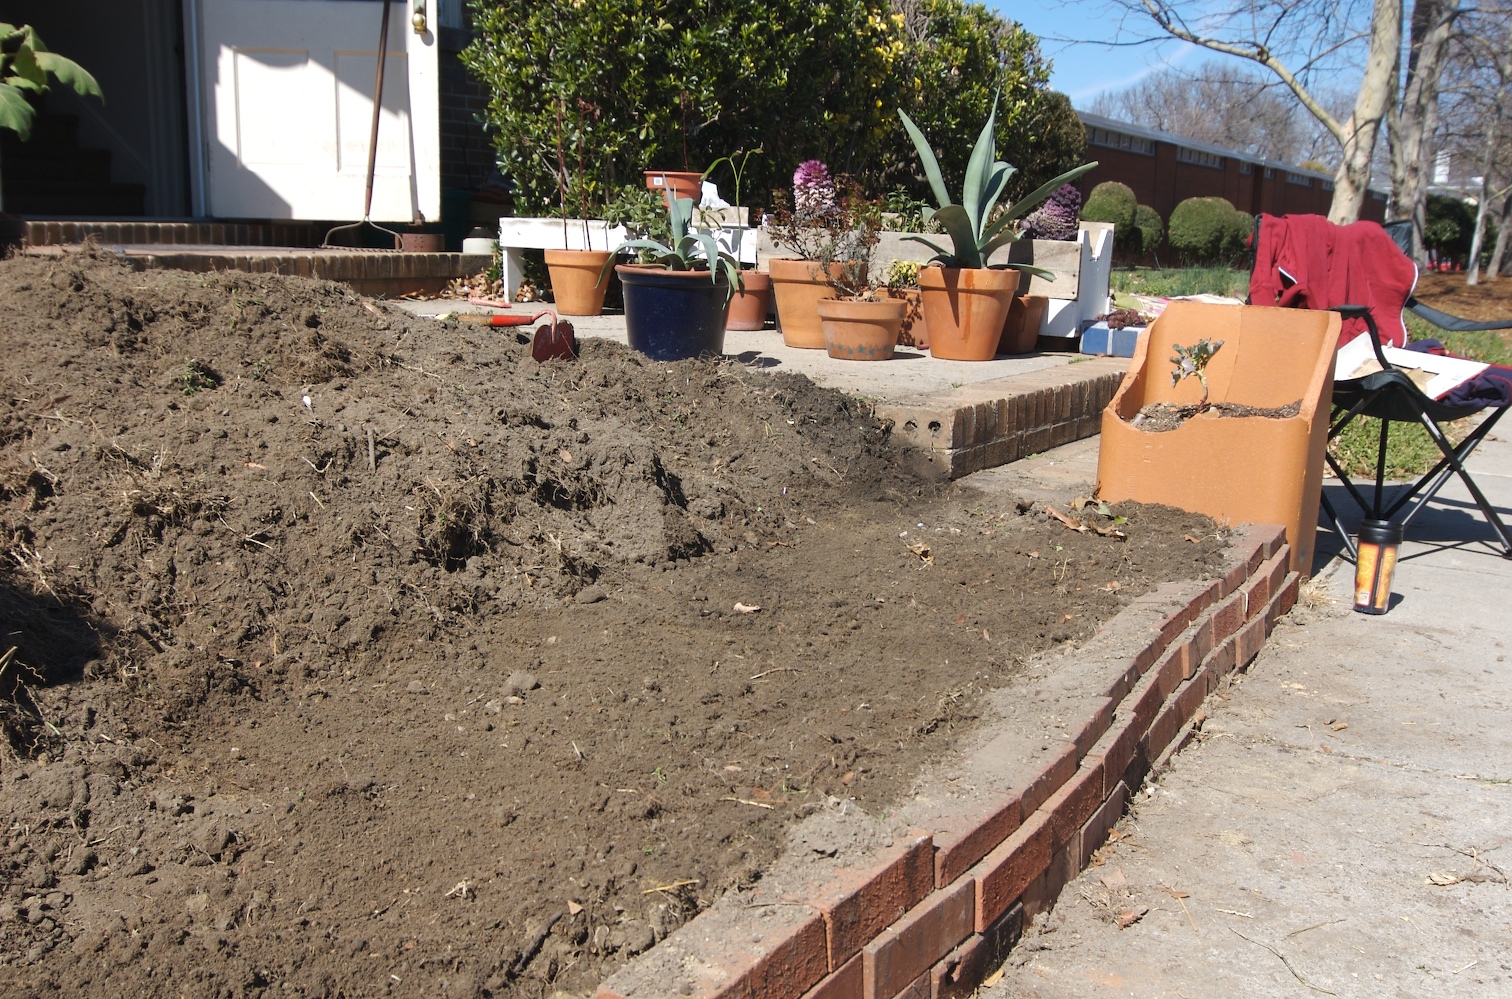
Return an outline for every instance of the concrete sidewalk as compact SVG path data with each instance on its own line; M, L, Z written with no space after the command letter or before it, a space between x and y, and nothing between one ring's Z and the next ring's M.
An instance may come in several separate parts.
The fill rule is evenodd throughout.
M1351 611L1352 565L1327 562L1249 670L1209 700L1203 730L1144 791L1096 862L1066 888L1053 910L1036 919L983 999L1100 999L1106 997L1348 996L1370 997L1512 996L1512 688L1512 563L1487 545L1491 533L1457 480L1411 529L1393 587L1400 598L1383 618ZM984 488L1075 489L1095 476L1095 441L969 478ZM1512 442L1492 437L1470 463L1478 482L1505 517L1512 514ZM1338 550L1320 536L1319 549Z

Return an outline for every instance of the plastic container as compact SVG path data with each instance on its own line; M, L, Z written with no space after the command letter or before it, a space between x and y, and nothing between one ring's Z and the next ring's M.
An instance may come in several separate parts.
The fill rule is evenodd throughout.
M1403 527L1390 521L1367 519L1362 522L1358 536L1354 602L1354 610L1361 613L1377 615L1385 614L1389 607L1394 570L1404 533Z

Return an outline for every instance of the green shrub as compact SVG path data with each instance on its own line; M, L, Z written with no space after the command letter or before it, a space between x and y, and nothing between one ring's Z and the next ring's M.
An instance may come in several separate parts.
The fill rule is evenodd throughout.
M1243 299L1248 291L1249 275L1247 271L1221 266L1176 268L1138 268L1114 269L1110 275L1110 289L1117 295L1138 295L1169 298L1205 294L1212 294Z
M1440 259L1453 262L1462 266L1466 265L1474 231L1475 211L1465 202L1458 198L1429 194L1425 208L1424 243L1426 248L1436 253Z
M1189 198L1176 206L1169 221L1169 241L1172 247L1186 262L1229 262L1239 259L1245 252L1245 241L1254 226L1250 215L1239 211L1226 199L1215 197Z
M1140 234L1139 253L1148 254L1156 251L1164 239L1164 225L1158 212L1151 206L1140 204L1136 206L1133 224Z
M1082 208L1081 218L1086 221L1112 223L1117 227L1116 234L1120 242L1129 238L1129 234L1136 226L1137 200L1131 188L1124 184L1114 181L1106 181L1093 188Z

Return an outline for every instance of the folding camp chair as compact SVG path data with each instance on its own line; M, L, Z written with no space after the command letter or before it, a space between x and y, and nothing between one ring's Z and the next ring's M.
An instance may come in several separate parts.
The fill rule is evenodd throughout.
M1356 417L1369 416L1382 421L1373 489L1368 499L1331 454L1325 459L1367 519L1397 520L1405 530L1454 474L1460 477L1500 541L1505 556L1512 557L1512 535L1463 465L1508 409L1470 396L1463 402L1440 401L1426 395L1404 370L1388 361L1382 340L1406 341L1406 331L1399 319L1402 308L1447 331L1512 329L1512 319L1488 323L1464 320L1420 304L1411 294L1416 282L1416 269L1401 248L1406 222L1384 227L1362 222L1349 227L1326 227L1321 219L1300 220L1306 247L1283 254L1272 244L1260 254L1260 227L1269 219L1274 234L1277 220L1262 215L1257 219L1256 256L1251 285L1252 297L1285 299L1276 289L1297 280L1280 266L1319 268L1322 259L1355 269L1349 281L1331 281L1329 275L1315 273L1301 276L1306 293L1297 304L1339 312L1348 330L1363 324L1380 370L1359 377L1336 380L1333 393L1334 417L1327 437L1332 443ZM1420 423L1444 456L1416 482L1399 485L1388 498L1385 461L1391 422ZM1450 443L1440 424L1488 411L1492 411L1456 446ZM1358 554L1353 538L1325 493L1321 504L1352 558ZM1341 234L1337 252L1319 253L1316 240L1352 229L1350 245ZM1370 307L1327 298L1359 292L1369 295L1380 317ZM1389 318L1395 327L1392 338L1384 338L1378 321ZM1258 305L1275 304L1270 301L1254 301ZM1391 241L1381 238L1383 227Z
M1335 381L1333 396L1335 418L1327 436L1331 443L1357 416L1372 416L1382 421L1373 491L1368 500L1330 452L1325 452L1325 460L1368 519L1392 521L1409 503L1413 504L1399 521L1404 531L1453 475L1458 475L1499 538L1505 557L1512 557L1512 538L1497 512L1464 467L1464 462L1508 410L1505 406L1497 407L1456 446L1451 443L1439 424L1479 414L1489 407L1448 405L1429 398L1407 374L1387 361L1377 326L1369 308L1347 305L1334 308L1344 318L1362 318L1367 326L1380 370L1362 377ZM1401 485L1388 505L1385 498L1386 456L1391 422L1420 423L1444 456L1415 483ZM1353 557L1357 554L1354 542L1325 493L1321 505ZM1484 327L1491 329L1512 327L1512 322ZM1428 312L1444 315L1423 305Z

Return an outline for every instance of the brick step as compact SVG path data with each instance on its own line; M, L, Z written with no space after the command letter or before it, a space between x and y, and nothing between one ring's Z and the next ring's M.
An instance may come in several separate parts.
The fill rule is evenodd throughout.
M291 247L296 248L317 248L334 223L298 221L179 221L124 218L70 219L25 219L24 239L32 247L77 244L90 237L105 245ZM40 214L16 210L17 214Z

